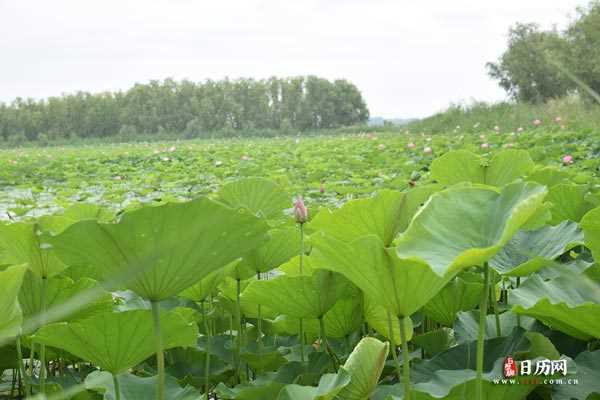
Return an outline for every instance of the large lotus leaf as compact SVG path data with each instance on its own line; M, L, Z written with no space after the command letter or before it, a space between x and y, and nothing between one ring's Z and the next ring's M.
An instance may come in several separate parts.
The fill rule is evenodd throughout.
M488 187L457 187L433 194L428 203L417 214L405 232L399 237L397 250L400 257L423 261L429 264L435 273L441 276L464 267L480 265L492 258L511 238L528 219L534 214L546 195L546 188L532 182L518 182L505 186L500 192Z
M140 377L127 373L118 376L118 380L120 392L120 399L125 400L129 400L152 399L156 398L156 376L148 377ZM110 373L103 371L94 371L87 376L84 382L86 389L103 394L103 400L112 400L116 399L113 379ZM172 400L195 400L200 399L200 394L195 388L188 386L182 388L174 377L167 375L165 377L165 398Z
M215 392L218 396L219 399L236 400L256 400L277 399L278 395L287 382L282 382L278 379L274 379L270 374L265 376L261 376L255 380L249 383L243 383L232 388L227 387L225 384L221 383L215 388Z
M321 377L318 387L303 386L295 384L291 384L284 387L278 395L277 400L331 400L335 399L337 394L346 386L351 382L351 375L344 368L340 368L337 374L326 374Z
M328 269L343 274L369 297L378 304L383 305L396 316L410 316L430 300L453 276L456 272L450 272L444 275L440 276L425 263L418 261L400 259L394 249L385 249L380 239L374 235L367 235L348 244L322 233L313 235L314 248L310 258L313 267Z
M463 277L457 276L451 281L423 307L423 313L433 320L445 326L452 326L458 312L474 308L479 303L483 285L480 275L471 273L462 273Z
M581 226L584 232L585 238L585 243L587 247L591 250L595 260L600 262L600 207L598 207L589 212L582 218L581 222Z
M402 344L400 332L400 322L398 317L387 310L384 305L379 304L367 296L364 296L363 309L365 319L370 326L383 336L389 340L393 339L394 344L398 345ZM413 335L414 330L411 318L405 317L405 333L407 341L410 341ZM388 315L391 319L391 325L392 329L390 334Z
M554 329L583 340L588 340L592 338L600 338L600 284L582 274L564 274L559 277L545 282L539 276L534 275L529 278L518 288L511 291L509 297L509 304L513 305L512 312L533 317Z
M475 154L465 150L455 150L447 153L433 161L430 168L433 179L445 185L451 185L462 182L468 182L484 184L495 186L504 186L528 174L534 168L534 163L527 152L523 150L505 150L496 154L487 166L480 157Z
M598 371L600 371L600 349L592 352L586 351L579 353L574 360L576 367L576 372L569 372L565 379L577 379L577 384L569 385L555 385L552 400L565 400L594 399L596 397L588 397L593 394L600 396L600 381L598 378Z
M477 399L477 392L476 372L472 370L440 370L432 373L431 378L428 382L419 383L412 386L412 400L435 400L439 399L450 400L458 400ZM507 399L524 400L537 386L533 384L515 384L496 382L501 376L502 371L499 365L495 374L484 374L482 382L483 390L482 400L503 400ZM400 384L390 386L382 386L373 400L398 400L405 399L402 395L403 389Z
M263 243L245 255L241 262L241 267L253 271L254 273L261 272L265 272L273 269L288 261L300 252L300 231L296 228L286 228L284 229L275 229L269 232L269 240Z
M215 291L217 287L222 281L224 277L226 270L227 269L223 268L212 272L192 286L182 291L179 296L193 301L200 302L205 301L208 296Z
M570 221L563 221L558 225L545 227L535 231L519 231L513 237L488 264L501 274L511 276L526 276L552 263L553 260L572 248L583 243L583 234L577 223Z
M222 201L234 208L246 208L256 215L269 219L278 219L285 217L284 210L291 207L291 197L281 188L275 183L269 180L262 178L244 178L224 185L220 191L219 196Z
M114 218L114 213L108 209L97 205L86 203L78 203L67 208L62 215L43 216L39 218L39 223L43 230L49 232L54 235L58 234L63 231L71 225L79 221L89 219L97 220L101 222L111 222Z
M588 185L564 184L559 184L550 188L547 199L552 205L551 211L552 215L551 223L554 225L566 220L577 222L590 210L595 206L586 200L586 196L589 190Z
M118 278L126 280L125 286L147 299L157 301L173 296L192 285L212 272L230 263L261 243L268 228L265 222L242 210L235 210L205 198L183 203L174 203L156 207L147 207L126 213L118 224L105 224L89 220L76 223L57 236L48 239L62 259L69 265L92 265L100 272L103 279Z
M10 267L0 273L0 341L18 334L22 320L22 315L17 298L23 279L25 273L27 269L25 265L19 265Z
M571 176L569 172L564 169L560 169L549 166L544 167L537 167L528 175L527 180L536 182L548 187L563 183L569 183Z
M287 262L281 265L278 270L285 273L286 275L291 276L308 275L312 275L313 269L311 265L311 257L302 257L302 273L300 273L300 257L296 256Z
M65 305L76 296L84 295L86 291L97 291L94 297L93 301L77 308L76 312L65 314L61 313L61 319L48 322L70 321L85 318L95 314L107 312L111 311L113 306L113 299L110 293L99 288L97 282L88 278L83 278L75 282L67 277L55 276L46 279L45 295L46 309L58 308ZM39 314L42 310L41 305L42 279L28 270L25 276L19 295L19 300L24 316L33 316Z
M445 350L456 344L452 329L444 327L438 329L432 330L417 336L412 339L412 343L417 346L422 348L427 354L435 354Z
M138 364L155 353L155 341L152 314L150 310L133 310L129 311L99 314L83 320L50 324L41 328L34 336L36 342L63 349L114 374L120 373ZM187 322L176 312L161 312L160 318L164 349L178 347L195 346L198 334L198 329L195 323Z
M458 312L453 327L456 341L460 343L470 341L477 341L479 330L479 313L477 310ZM506 311L499 315L500 325L500 332L502 336L507 336L512 333L513 329L518 326L528 330L532 328L535 322L535 319L525 316L518 317L516 314L510 311ZM495 315L486 315L485 338L493 338L498 337L497 332Z
M43 242L43 232L41 226L35 223L18 222L20 223L0 224L0 264L6 264L10 265L21 264L27 264L30 269L36 274L41 277L51 277L63 271L67 266L60 260L56 256Z
M377 235L386 246L390 244L397 234L406 228L412 217L418 209L437 188L434 184L422 187L416 188L408 192L400 192L385 190L378 193L373 197L368 199L359 199L347 202L343 207L335 211L323 210L310 223L310 229L322 231L339 240L349 242L365 235L372 234Z
M207 354L205 350L206 342L203 342L203 348L197 347L177 348L169 351L169 362L166 367L167 373L175 377L182 382L186 382L191 384L196 387L201 387L205 384L206 364L206 356ZM211 353L209 365L209 382L216 383L226 379L227 374L231 373L233 366L233 356L230 348L231 340L229 336L226 338L222 336L216 337L211 337Z
M350 373L351 377L350 383L343 388L338 394L337 399L342 400L363 400L369 398L376 386L384 366L389 350L389 343L380 341L371 337L364 337L356 346L348 358L344 365L344 369Z
M320 318L341 298L348 292L348 282L340 275L327 271L313 271L313 276L279 276L273 279L256 281L251 282L241 295L242 302L246 304L263 305L276 312L298 318Z

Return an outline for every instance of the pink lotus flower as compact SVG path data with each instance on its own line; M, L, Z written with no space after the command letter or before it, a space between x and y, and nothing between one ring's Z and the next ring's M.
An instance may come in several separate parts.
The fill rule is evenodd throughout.
M169 152L173 152L176 151L176 146L172 146L169 148Z
M517 133L521 133L525 130L521 127L520 127L517 129Z
M407 147L411 149L417 148L416 147L415 143L411 142L407 144Z
M562 122L562 118L560 116L556 116L558 117L555 117L554 121L557 123L558 123Z
M485 139L485 135L481 134L479 136L480 139Z
M381 143L383 144L379 144L378 147L378 149L381 151L385 149L386 145L385 147L385 144Z
M512 148L514 147L514 143L507 143L502 146L505 148Z
M542 124L542 121L540 119L536 119L533 121L533 125L538 126Z
M483 143L479 146L483 149L487 149L491 146L487 143Z
M241 156L241 160L243 161L247 161L250 160L250 157L246 155L242 155L244 156Z
M500 131L500 127L496 125L495 127L494 125L494 131L499 132Z
M432 152L432 148L430 147L425 147L423 150L424 153L427 154L431 154Z
M302 224L306 222L308 218L308 211L301 196L298 196L295 201L293 210L296 221L298 223Z
M121 176L115 176L114 179L119 181L123 179L122 178Z
M322 182L321 181L319 190L321 194L324 194L325 190L324 183Z
M564 130L565 128L566 130L566 126L563 124L561 124L560 127L560 129Z
M569 165L574 163L574 160L572 156L570 155L565 155L564 157L563 155L562 161L563 165Z

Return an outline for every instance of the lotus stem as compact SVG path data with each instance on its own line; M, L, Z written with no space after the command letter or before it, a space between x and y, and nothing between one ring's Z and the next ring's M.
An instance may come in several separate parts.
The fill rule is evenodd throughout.
M201 308L204 326L206 333L207 342L206 346L205 369L204 380L205 378L205 389L206 399L209 400L209 394L210 384L209 380L210 376L210 361L211 339L211 332L210 332L207 320L207 315L205 309L205 303L203 300L201 303Z
M46 346L42 343L40 346L40 364L39 381L40 393L45 394L46 368ZM46 288L47 278L42 276L41 291L41 296L40 301L41 307L41 319L40 324L42 327L45 323L46 303Z
M236 345L236 361L237 359L236 374L238 383L242 383L241 374L241 344L243 335L242 328L241 302L240 300L241 288L241 282L239 278L237 279L236 300L236 311L238 322L238 329Z
M302 277L303 273L303 264L304 250L305 252L304 245L304 234L303 223L300 223L300 243L299 266L299 272ZM300 351L301 363L305 363L304 344L305 342L303 324L303 320L301 317L299 320L299 335Z
M476 386L477 400L483 400L483 384L482 380L483 374L484 350L484 339L486 331L487 302L489 289L489 267L486 261L483 267L483 282L484 286L481 297L479 321L479 329L477 342L476 365Z
M490 293L493 311L495 316L496 330L496 334L499 338L502 334L501 333L501 327L497 301L496 294L495 279L492 279L492 283L490 286ZM496 274L494 273L493 273L492 277Z
M31 345L29 363L29 375L32 379L33 378L34 370L34 366L35 346L35 342L31 340ZM27 393L27 395L33 395L33 387L29 387L30 392Z
M257 353L259 357L261 356L262 352L262 346L263 342L262 337L262 323L261 310L261 306L259 303L257 306L257 332L258 330L257 339ZM257 280L260 281L261 279L261 275L259 271L257 273ZM261 372L260 370L257 372Z
M401 367L398 360L397 355L397 351L393 332L392 325L392 314L388 309L387 313L388 329L388 336L390 340L392 355L392 357L395 363L397 376L399 383L402 379L401 374Z
M18 367L20 375L25 387L25 392L26 396L29 395L29 383L25 371L21 342L21 335L19 334L16 338L16 344Z
M121 397L119 380L117 375L113 373L112 375L114 388L115 394L115 400L120 400Z
M154 326L156 351L157 370L158 374L157 379L157 389L156 400L164 400L165 371L164 358L164 354L162 336L160 322L160 310L159 303L153 300L151 302Z
M402 344L403 366L402 364L404 393L403 398L406 399L411 399L410 371L410 358L405 328L405 321L403 316L399 316L399 321L400 333Z

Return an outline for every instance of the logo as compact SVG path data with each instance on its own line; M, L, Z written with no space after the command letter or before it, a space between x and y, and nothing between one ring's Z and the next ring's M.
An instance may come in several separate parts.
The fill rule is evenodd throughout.
M505 378L510 378L515 377L518 373L517 366L514 360L511 356L507 356L504 361L503 368L503 373Z

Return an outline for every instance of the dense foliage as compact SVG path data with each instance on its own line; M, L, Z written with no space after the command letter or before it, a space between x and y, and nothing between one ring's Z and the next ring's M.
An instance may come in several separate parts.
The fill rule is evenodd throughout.
M169 79L136 85L125 92L89 93L81 92L40 100L18 98L9 104L0 104L0 136L4 141L21 142L28 140L52 140L64 138L119 137L133 139L139 135L149 136L169 133L184 137L209 137L216 133L227 134L232 136L257 130L267 131L271 130L291 134L299 131L341 127L365 122L370 115L361 94L353 84L345 80L330 81L313 76L308 77L274 78L263 80L243 79L214 81L210 80L200 83L185 80L179 82Z
M215 141L191 141L113 146L16 149L0 153L3 217L0 239L0 392L10 396L44 392L58 399L229 399L264 400L535 399L562 400L595 398L600 392L595 374L600 366L600 189L598 135L530 128L519 133L489 130L479 135L366 134L324 138ZM503 383L503 363L507 355L519 360L564 360L568 370L547 376L553 382L522 376L519 384Z
M556 65L557 63L591 87L595 92L600 92L600 34L600 1L594 0L585 7L578 8L576 17L563 33L556 30L544 31L536 23L519 23L509 29L508 47L496 63L487 63L489 75L515 99L520 101L538 103L563 96L572 91L582 91L575 82Z

